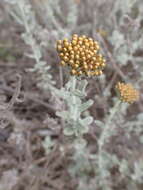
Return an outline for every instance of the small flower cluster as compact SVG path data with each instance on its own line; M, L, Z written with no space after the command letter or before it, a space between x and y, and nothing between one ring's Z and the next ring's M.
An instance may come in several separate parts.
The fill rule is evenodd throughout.
M69 43L68 39L60 40L58 40L57 45L57 50L61 59L60 65L64 66L68 65L71 70L71 74L74 75L78 76L82 75L89 76L96 76L101 75L104 68L106 64L105 65L105 60L102 55L98 53L99 49L100 49L99 45L97 41L95 41L91 38L86 37L85 35L79 36L76 34L75 33L72 37L71 41Z
M119 95L120 100L123 102L132 103L137 100L139 99L139 92L135 89L134 88L131 84L127 84L119 82L118 82L116 86L115 87Z

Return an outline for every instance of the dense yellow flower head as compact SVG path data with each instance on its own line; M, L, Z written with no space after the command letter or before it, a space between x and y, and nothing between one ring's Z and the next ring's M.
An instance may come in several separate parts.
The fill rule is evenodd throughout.
M75 34L71 37L73 38L69 41L68 39L60 40L57 43L57 50L61 59L61 60L60 64L63 66L69 66L70 70L72 75L77 75L77 76L81 75L90 76L94 76L101 75L103 70L105 66L105 60L102 55L98 53L100 48L98 43L99 42L95 41L91 38L86 37L85 35L79 36L76 34Z
M135 89L134 88L131 84L127 84L119 82L118 82L116 86L115 87L119 95L119 97L121 100L121 101L129 103L133 103L133 102L138 100L139 98L139 92Z

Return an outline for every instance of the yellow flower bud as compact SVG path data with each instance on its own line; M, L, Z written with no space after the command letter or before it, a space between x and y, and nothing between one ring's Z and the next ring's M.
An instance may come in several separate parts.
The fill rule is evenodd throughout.
M118 82L115 87L115 90L116 88L118 94L121 101L129 103L132 103L138 100L139 98L139 92L135 89L134 88L131 84L127 84L119 82Z
M57 43L57 50L61 59L61 63L60 64L64 66L66 65L70 67L68 68L71 69L71 74L74 75L82 75L91 76L98 75L102 74L102 72L106 64L105 65L105 60L102 55L98 53L99 47L99 45L97 41L95 41L91 38L87 38L85 35L79 36L76 34L74 34L71 41L67 41L69 40L66 38L63 40L59 40Z

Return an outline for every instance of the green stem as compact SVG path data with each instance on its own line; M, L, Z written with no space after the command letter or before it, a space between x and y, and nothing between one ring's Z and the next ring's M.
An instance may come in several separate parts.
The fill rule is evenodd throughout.
M76 103L76 96L72 93L76 90L77 80L75 76L74 76L71 78L72 82L71 92L73 95L72 96L72 100L71 105L72 103L71 109L72 117L74 121L74 123L77 123L76 122L78 118L77 119L78 115L78 110L76 105L77 101ZM75 128L75 124L74 125L73 123L73 128ZM78 135L77 133L76 136Z
M21 13L22 18L24 27L26 32L27 37L29 40L30 41L31 41L30 45L35 59L37 64L39 64L40 60L38 56L37 57L36 47L37 45L33 37L33 33L32 32L34 31L30 31L30 29L28 21L26 20L26 16L27 16L23 7L22 7L20 2L18 2L19 9ZM40 51L40 47L38 47L39 49Z
M98 166L100 174L100 178L102 185L106 185L105 181L106 183L106 181L104 177L103 176L104 168L103 170L104 164L103 152L104 153L103 147L106 142L110 136L110 135L107 134L110 132L110 127L111 127L110 125L115 115L118 111L121 104L121 102L122 101L118 100L113 108L112 107L111 113L107 121L102 133L98 142L99 147L98 156Z
M119 100L118 100L113 108L112 107L111 113L107 121L103 131L100 137L99 142L99 148L103 146L105 142L106 138L106 134L108 133L110 126L111 128L110 124L112 121L112 120L119 109L120 105L121 105L121 101Z

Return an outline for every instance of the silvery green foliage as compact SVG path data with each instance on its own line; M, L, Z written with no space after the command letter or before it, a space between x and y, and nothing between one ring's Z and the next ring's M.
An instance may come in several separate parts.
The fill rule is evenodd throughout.
M122 177L124 177L128 176L130 172L130 168L129 168L127 160L123 159L120 163L119 167L119 171L120 171Z
M69 37L74 29L77 23L77 4L72 0L67 1L65 0L46 0L38 3L37 1L37 11L39 16L44 24L48 30L49 36L51 36L52 40L58 40L65 37ZM43 13L44 11L44 15Z
M139 137L138 138L138 139L141 144L143 144L143 134L142 136L143 130L143 113L139 113L133 121L129 121L131 120L125 122L124 125L125 130L124 128L125 132L126 131L125 135L129 138L131 138L131 134L133 134Z
M89 154L90 156L88 149L86 148L86 144L87 144L85 140L81 138L78 138L80 139L76 139L73 143L73 146L75 150L73 157L72 155L73 163L70 167L69 169L70 175L74 176L83 177L83 176L86 177L87 174L87 176L88 178L88 171L89 173L92 169L92 167L89 160Z
M136 185L137 184L143 184L143 159L141 158L137 159L139 160L135 160L133 164L129 164L129 162L128 161L124 159L125 160L120 161L119 168L119 170L121 174L121 178L123 178L127 177L128 179L128 183Z
M114 50L113 54L114 58L118 61L118 63L122 65L126 65L128 61L132 61L132 62L137 64L140 62L140 58L134 56L134 53L141 48L141 44L143 43L142 32L140 29L140 23L142 19L143 12L142 11L143 5L141 1L132 0L128 0L126 1L122 0L120 1L116 1L114 4L113 12L111 13L115 15L115 19L116 25L115 30L112 31L112 35L108 38L113 46L114 46ZM140 5L140 6L137 5L141 4Z
M112 122L116 120L117 113L121 106L121 101L119 100L117 100L114 106L109 110L109 114L105 119L105 123L104 125L101 121L95 120L95 123L102 128L102 131L98 141L99 146L101 146L101 148L104 144L108 143L109 140L111 136L116 134L116 130L115 130L117 125L115 124L117 123Z
M58 97L59 96L66 102L67 106L67 110L59 112L57 112L57 115L61 117L65 122L64 133L66 135L73 135L80 136L88 132L89 126L92 123L93 119L91 116L88 116L84 118L80 117L82 116L82 112L86 111L93 103L93 101L91 100L89 100L83 103L82 99L86 96L86 92L85 89L87 85L87 81L86 80L76 81L78 80L74 77L71 77L71 78L67 84L66 83L66 87L57 92Z
M141 157L140 160L136 161L134 164L134 174L131 175L133 176L131 176L133 180L141 184L143 184L143 160Z
M103 157L102 164L102 171L99 170L98 163L98 155L96 154L91 154L87 148L84 147L77 150L73 159L76 161L72 166L70 169L70 173L77 178L79 183L78 186L78 190L82 190L83 188L89 190L102 188L101 189L109 190L113 189L111 187L112 185L110 169L114 168L112 167L117 167L119 164L120 163L116 155L112 155L109 153L104 151L102 157ZM90 174L94 173L95 173L95 177L90 177ZM101 171L102 173L102 180L101 177Z
M118 116L119 118L117 122L116 120L116 116L115 114L120 110L121 114L126 113L126 109L122 109L122 106L120 106L121 103L119 99L115 105L109 112L109 116L107 118L106 116L105 125L102 121L95 120L95 123L102 129L101 134L98 140L98 153L96 156L96 161L97 159L95 170L97 172L98 176L96 177L96 181L101 188L101 189L106 190L112 190L112 186L110 169L114 167L118 167L121 174L121 179L122 181L124 177L127 181L127 183L130 183L130 187L135 187L136 190L137 188L137 184L142 183L143 179L142 180L143 174L142 163L143 163L142 159L134 162L134 167L126 160L124 159L120 161L116 155L110 154L108 153L104 147L107 143L111 143L109 142L111 136L116 134L116 130L118 126L118 125L122 125L123 119L123 114L120 119L120 114ZM142 132L143 130L141 126L142 126L142 122L143 118L142 117L142 113L137 116L138 120L137 121L127 122L123 125L124 127L125 135L129 138L131 137L129 133L135 132L133 133L139 136ZM116 121L116 123L112 122ZM128 106L127 104L124 105Z
M94 168L96 157L96 155L92 155L87 147L87 143L84 139L80 138L78 138L73 142L73 146L75 150L75 151L72 157L73 162L70 166L68 170L69 170L70 175L78 180L78 185L77 190L86 189L86 190L90 190L94 187L95 190L95 183L94 186L90 185L92 180L89 175L94 172ZM96 187L98 187L97 185ZM96 181L95 182L96 184Z
M110 169L114 168L112 167L117 167L119 163L118 157L116 155L108 153L108 152L103 150L100 156L101 162L102 163L97 162L97 168L96 170L98 178L97 176L96 180L100 188L104 190L112 190L112 181ZM99 159L99 155L97 155L97 160ZM99 164L101 165L98 165Z
M97 168L98 178L97 178L99 186L104 190L110 190L110 169L111 168L115 165L118 165L119 162L116 156L110 154L104 150L104 145L108 143L109 143L110 137L115 134L117 125L113 123L114 122L112 121L116 119L116 115L118 111L122 101L118 100L115 105L112 109L110 109L109 115L106 119L104 125L103 123L98 121L99 120L95 120L95 123L102 128L102 130L100 136L98 140L98 146L97 163Z
M65 123L63 127L64 127L63 132L65 136L69 136L73 135L74 139L71 146L72 146L74 150L74 154L72 156L72 163L69 168L69 172L72 177L78 177L78 183L80 184L82 180L84 181L88 179L89 174L93 169L89 158L90 154L88 149L87 148L87 143L83 138L83 134L88 133L89 129L89 125L92 123L93 119L91 116L82 117L82 113L88 109L93 103L93 101L92 100L84 101L84 99L86 95L86 87L88 83L86 80L79 80L74 76L73 75L63 89L61 89L56 92L59 97L63 99L67 106L67 109L63 111L59 112L57 112L57 115L63 119Z
M36 63L34 66L34 68L29 69L29 71L37 73L38 77L38 86L41 88L48 89L55 84L55 81L52 80L52 77L50 73L49 72L50 68L44 60L42 60L42 49L40 45L41 44L38 44L34 34L35 34L35 31L41 29L41 26L39 26L35 18L35 15L28 0L14 0L13 3L13 5L10 10L10 13L17 22L24 27L25 31L22 35L22 39L23 39L25 43L31 47L31 53L26 55L36 61Z

